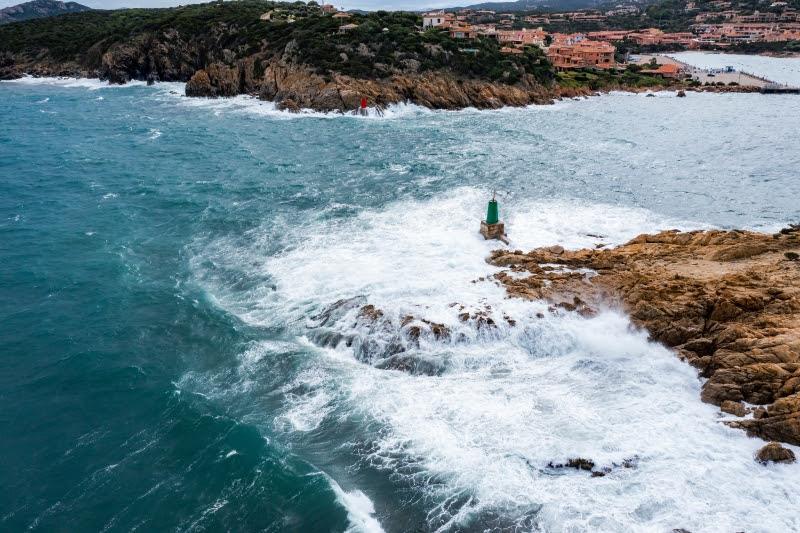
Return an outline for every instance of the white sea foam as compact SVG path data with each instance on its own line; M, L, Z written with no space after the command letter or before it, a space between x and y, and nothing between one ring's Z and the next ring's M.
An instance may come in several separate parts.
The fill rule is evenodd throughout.
M124 84L113 84L103 80L91 78L59 77L37 77L26 75L20 78L11 80L1 80L0 84L4 84L38 86L54 86L63 88L82 89L87 89L91 91L95 91L107 89L124 89L134 87L146 87L147 83L143 81L135 80L130 81ZM185 84L180 82L158 82L152 87L157 90L164 92L178 92L183 93ZM99 101L105 98L101 96L95 99Z
M186 98L182 97L178 100L181 106L212 110L218 116L228 113L252 115L287 120L307 118L368 120L373 119L393 119L411 117L429 114L435 112L427 108L413 104L404 103L391 105L379 112L374 108L368 108L366 116L351 113L331 112L322 112L309 109L300 109L297 113L278 109L275 102L266 101L247 95L240 95L235 97L214 99L204 98Z
M106 81L96 79L64 77L35 77L27 75L19 79L2 81L2 83L21 85L45 85L56 86L66 88L82 88L91 90L95 90L146 85L146 82L132 81L125 85L111 84Z
M334 410L370 421L363 461L418 489L429 504L428 522L431 529L456 530L492 516L493 523L550 531L666 531L681 527L698 532L745 530L759 532L800 530L800 518L794 511L800 502L797 466L761 467L752 458L762 442L722 425L716 408L699 402L700 382L695 372L666 349L648 342L644 333L633 330L626 317L609 310L589 320L570 313L548 314L545 304L506 298L503 289L490 281L471 282L499 270L483 262L486 254L500 243L483 241L477 233L475 213L482 212L487 191L464 188L426 201L404 201L339 222L313 221L297 229L294 245L252 273L275 281L276 289L256 288L244 295L217 285L211 288L219 303L249 322L262 325L295 324L300 337L309 325L307 318L337 300L358 296L382 309L395 328L368 330L356 324L357 307L330 326L342 334L361 338L356 344L313 349L320 355L284 390L286 408L276 421L280 428L303 432L319 427ZM510 200L501 203L512 238L521 247L558 243L568 247L624 242L639 233L686 225L644 210L581 203ZM359 342L382 341L381 335L395 336L398 320L407 314L445 324L454 332L450 340L421 339L419 348L408 348L411 357L441 363L441 373L429 376L382 369L357 361L354 351ZM221 241L208 249L220 266L255 264L254 253ZM499 327L488 334L460 321L454 303L488 310ZM584 457L612 470L606 477L592 478L587 473L547 468L573 457ZM621 467L626 460L636 463L635 469Z
M383 533L384 531L379 522L374 518L375 510L374 505L370 499L360 490L354 490L346 493L337 482L328 476L329 481L338 500L346 510L350 524L346 533Z

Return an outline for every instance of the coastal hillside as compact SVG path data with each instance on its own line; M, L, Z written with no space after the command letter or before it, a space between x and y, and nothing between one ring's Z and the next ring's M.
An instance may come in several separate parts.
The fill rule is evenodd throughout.
M590 9L599 8L606 5L618 5L619 2L612 3L605 0L515 0L517 1L499 2L484 2L466 6L471 9L482 10L494 10L500 12L519 12L542 11L558 11L569 10ZM623 4L638 5L645 5L654 2L645 0L641 2L631 1L622 2Z
M379 105L407 100L433 108L492 107L548 102L555 97L637 85L652 86L665 82L634 73L570 76L567 84L558 84L556 72L539 46L528 46L508 52L495 37L462 38L434 27L423 31L422 17L415 13L378 11L366 14L345 13L314 3L277 3L258 0L244 0L160 9L136 9L112 11L93 11L8 25L0 29L0 79L12 79L24 75L93 77L121 84L133 79L188 82L188 96L228 96L251 93L288 109L306 107L321 110L354 109L364 97Z
M71 13L76 13L88 11L92 8L73 2L65 2L53 0L34 0L6 8L0 9L0 24L5 24L33 19L51 17Z

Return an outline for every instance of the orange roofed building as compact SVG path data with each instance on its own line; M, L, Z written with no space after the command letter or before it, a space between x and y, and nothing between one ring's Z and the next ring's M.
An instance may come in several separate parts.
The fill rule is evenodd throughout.
M660 64L657 68L653 69L646 69L641 71L642 73L647 74L653 74L661 76L667 78L678 78L682 75L682 71L681 67L677 64L673 63L666 63L664 64Z
M557 70L584 68L610 69L616 66L614 58L615 47L607 42L582 39L576 42L566 43L552 43L547 52L548 58Z

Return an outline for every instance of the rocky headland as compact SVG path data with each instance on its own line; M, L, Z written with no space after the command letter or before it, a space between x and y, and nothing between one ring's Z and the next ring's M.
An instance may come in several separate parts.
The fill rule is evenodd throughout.
M641 235L626 244L608 250L600 243L597 248L568 251L559 246L537 249L529 252L498 250L490 254L489 263L508 269L494 275L512 297L548 300L554 307L591 315L601 309L619 309L629 314L634 324L649 331L651 338L675 350L677 355L698 369L705 382L702 389L702 400L719 406L727 415L726 423L763 439L800 445L800 226L792 226L772 235L747 231L666 231L652 235ZM785 457L779 453L771 453L777 444L762 453L764 461Z
M438 109L491 108L551 103L558 98L585 96L609 91L694 90L721 92L742 92L754 89L740 86L692 86L684 82L643 75L633 70L616 72L583 72L566 77L554 70L539 47L529 47L523 54L504 55L494 39L477 40L466 45L441 31L420 32L421 19L413 13L385 12L349 15L350 31L341 31L342 22L321 12L318 6L249 0L154 10L92 11L5 25L0 28L0 80L16 79L25 75L96 78L120 85L131 80L185 82L187 97L227 97L245 94L276 103L280 109L295 111L303 108L321 111L348 111L356 109L363 97L376 107L405 102Z

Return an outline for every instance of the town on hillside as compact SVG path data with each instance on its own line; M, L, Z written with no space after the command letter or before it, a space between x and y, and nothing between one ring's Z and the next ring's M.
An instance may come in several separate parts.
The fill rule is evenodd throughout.
M423 14L423 29L434 28L447 31L453 39L471 40L482 36L494 38L501 43L503 53L512 54L522 53L523 47L535 45L545 49L550 60L557 69L584 68L613 68L616 48L613 43L633 44L636 48L660 47L667 49L724 49L740 43L773 43L800 41L800 11L783 0L769 1L764 12L732 8L732 2L727 0L712 0L701 7L695 2L685 3L684 12L694 18L687 31L668 32L654 27L635 29L608 29L566 33L545 31L545 26L606 25L616 17L627 17L628 22L640 12L636 6L621 6L605 11L589 10L561 13L523 14L467 9L433 11Z

